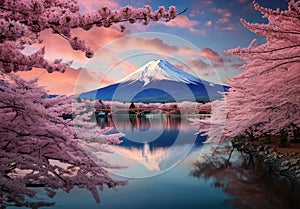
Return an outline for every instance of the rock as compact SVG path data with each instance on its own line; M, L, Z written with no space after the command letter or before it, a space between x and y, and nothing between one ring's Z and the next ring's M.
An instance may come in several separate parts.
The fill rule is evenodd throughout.
M293 165L297 165L300 160L300 159L292 159L288 161L291 163L289 164Z
M287 160L285 162L284 160L281 164L281 167L285 167L285 166L289 165L290 162Z
M272 155L273 159L278 159L279 157L279 155L275 152L273 152Z
M285 176L292 181L300 183L300 153L296 153L294 152L290 154L288 153L281 153L275 150L272 146L266 145L256 145L252 143L247 142L246 140L242 140L238 138L235 138L232 142L233 146L238 150L251 155L260 160L271 168L272 168L273 172L278 174L282 176L282 177Z
M258 151L260 151L264 150L264 147L263 146L260 146L256 147L257 152Z
M298 154L294 152L289 155L291 156L296 156Z
M280 171L284 171L289 170L290 167L288 166L284 166L279 168Z
M270 147L272 146L264 146L264 150L266 151L272 148Z

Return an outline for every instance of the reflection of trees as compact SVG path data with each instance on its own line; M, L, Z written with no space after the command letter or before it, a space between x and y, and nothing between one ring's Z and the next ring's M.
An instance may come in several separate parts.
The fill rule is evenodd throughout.
M144 117L139 117L135 115L129 117L132 128L136 128L137 130L144 131L148 130L151 126L150 122L148 121L150 120Z
M150 120L146 117L138 117L134 115L129 117L130 123L132 128L136 128L137 130L144 131L148 130L151 126ZM179 130L180 128L181 122L181 118L179 117L166 117L164 122L166 123L164 124L163 124L167 130Z
M181 127L181 117L166 117L166 124L167 124L166 126L167 130L179 130Z
M232 196L232 199L228 200L228 204L233 204L234 208L247 209L253 208L260 209L265 209L269 208L276 209L289 209L300 208L299 197L300 197L299 188L275 177L271 174L270 170L266 169L263 164L249 156L246 156L234 150L229 162L228 157L231 154L232 150L231 146L224 146L222 147L218 147L212 156L206 156L201 162L197 161L194 165L194 169L192 172L192 176L199 178L204 178L205 180L212 179L213 181L213 185L217 188L221 188L226 193Z

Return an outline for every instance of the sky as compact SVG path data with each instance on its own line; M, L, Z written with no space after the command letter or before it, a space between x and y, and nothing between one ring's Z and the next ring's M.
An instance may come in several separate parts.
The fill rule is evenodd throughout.
M136 8L149 5L155 10L162 5L167 8L172 5L176 6L178 12L188 9L186 12L169 22L150 22L149 25L122 23L126 28L124 32L120 32L120 26L116 25L110 28L94 28L89 31L84 31L80 29L75 29L72 34L83 38L88 46L94 50L96 55L91 59L87 59L82 52L72 50L66 41L59 36L53 34L48 30L43 32L42 36L44 40L43 44L46 48L46 58L50 60L60 58L66 61L74 60L71 66L64 74L57 72L49 74L43 69L35 69L31 72L19 73L23 78L39 77L39 84L43 86L52 94L64 94L69 95L102 87L114 83L123 78L148 62L157 59L166 59L177 67L203 79L217 83L224 83L243 70L239 67L244 63L233 56L225 55L223 51L241 46L246 48L254 38L260 43L264 43L264 38L258 36L247 29L239 22L241 17L250 22L266 23L261 14L253 8L252 0L168 0L164 1L152 0L137 1L131 0L78 0L82 12L92 11L100 7L106 6L112 9L117 9L129 5ZM287 2L283 0L256 0L263 7L287 9Z

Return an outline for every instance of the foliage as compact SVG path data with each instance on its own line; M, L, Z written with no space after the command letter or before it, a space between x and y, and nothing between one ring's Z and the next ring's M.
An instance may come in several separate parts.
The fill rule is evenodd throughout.
M103 130L98 128L93 121L88 121L93 113L88 108L92 106L87 102L83 102L76 106L73 112L76 113L74 120L70 119L64 120L61 116L66 113L72 113L72 98L64 96L60 96L53 98L48 98L49 96L44 89L36 84L37 79L26 81L15 75L8 75L2 74L3 78L0 91L0 115L1 125L0 129L1 135L0 148L1 164L0 168L1 202L6 203L13 202L17 205L24 205L29 207L33 207L39 203L26 202L26 196L32 197L35 193L27 186L37 185L45 187L50 197L53 196L58 188L68 191L75 186L86 188L92 192L97 201L99 201L96 187L101 187L105 184L111 187L124 184L127 182L113 180L104 168L110 166L108 163L97 164L89 158L85 149L84 151L79 143L83 143L87 146L93 146L98 152L106 151L106 144L116 144L121 142L117 139L122 136L121 134L105 135L109 129Z
M221 126L211 127L210 132L218 132L219 134L216 139L214 136L209 138L208 141L213 141L226 140L239 135L246 134L252 137L257 137L266 134L278 134L283 130L290 130L300 126L300 55L300 1L290 0L288 10L284 11L268 9L260 6L254 1L254 8L261 12L268 20L268 24L253 23L249 23L243 19L240 20L247 28L258 35L266 37L266 43L258 46L255 39L248 47L244 48L240 47L226 51L227 54L236 55L247 63L241 67L247 69L240 74L234 77L229 83L231 87L225 97L213 111L213 116L214 120L208 121L211 123L221 124ZM220 111L226 112L226 117L219 115ZM203 131L210 131L207 127ZM205 124L209 122L201 121Z
M29 71L35 68L44 68L50 73L56 71L64 72L70 66L71 62L65 63L60 59L50 61L45 59L45 48L37 48L38 44L42 43L41 32L49 29L53 34L58 34L66 40L74 50L82 50L89 59L93 56L92 50L78 37L73 37L71 31L77 28L89 30L93 27L108 27L121 22L135 23L140 22L147 25L150 20L157 21L161 19L168 21L176 17L176 8L172 5L167 12L164 7L159 7L157 11L153 12L150 6L135 9L129 6L114 11L106 7L87 13L82 13L77 0L0 0L0 74L1 78L0 85L0 118L1 122L0 131L1 135L0 148L0 198L1 208L9 205L24 206L35 208L42 206L52 205L54 203L36 202L29 201L28 197L34 197L35 193L29 186L43 186L50 197L54 196L57 189L68 191L76 186L90 190L98 203L99 199L97 187L101 188L105 185L112 187L125 184L125 181L112 180L105 168L112 166L104 161L94 162L89 157L89 152L108 152L107 145L120 143L119 139L123 134L107 134L110 129L99 129L92 119L94 106L92 101L76 101L69 97L61 96L50 98L45 89L36 84L37 79L26 81L11 72ZM23 51L29 47L37 50L29 55ZM73 114L73 119L64 119L62 115ZM120 30L125 30L123 25Z
M57 59L53 61L44 60L45 48L38 49L35 53L26 56L22 51L27 46L42 42L40 33L45 30L50 29L53 33L58 34L68 41L71 47L75 50L80 50L85 52L86 57L91 58L93 55L93 51L85 45L84 41L78 37L73 37L71 33L72 29L81 28L85 30L90 30L93 26L100 27L109 27L117 23L124 22L135 23L139 21L146 25L151 21L157 21L164 18L167 22L176 17L176 7L170 6L167 12L162 5L157 11L153 12L151 7L147 5L143 8L139 8L135 9L129 6L122 8L117 11L114 11L106 7L100 8L99 10L87 13L81 13L77 0L0 0L0 28L1 32L0 41L0 67L7 72L28 71L35 67L44 68L49 72L58 71L63 72L71 63L63 63L61 59ZM124 30L124 26L121 26L121 30Z

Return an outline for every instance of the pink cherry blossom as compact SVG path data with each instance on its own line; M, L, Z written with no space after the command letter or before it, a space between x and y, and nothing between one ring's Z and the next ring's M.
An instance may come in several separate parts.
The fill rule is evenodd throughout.
M246 49L240 47L226 51L227 54L236 55L247 63L241 67L247 69L240 74L236 76L228 83L231 87L228 93L226 93L224 100L212 103L217 105L213 110L211 119L202 121L193 121L202 124L200 131L209 135L208 142L215 142L225 140L229 140L236 136L243 135L247 135L251 137L258 137L264 135L274 135L279 133L284 130L300 129L300 75L299 71L300 67L300 1L290 0L288 10L284 11L270 9L259 6L258 3L254 2L255 9L261 12L268 20L268 24L250 23L242 19L241 22L250 30L259 35L266 37L266 43L258 45L254 39Z
M78 37L72 37L71 32L72 29L81 28L85 30L90 30L93 26L100 27L108 27L121 22L127 22L131 23L140 22L146 25L152 20L157 21L162 18L166 21L176 18L176 8L172 5L167 12L161 8L154 13L149 5L142 8L135 9L128 6L115 11L105 7L101 8L97 11L86 13L81 13L77 0L54 0L40 1L34 0L30 1L24 0L1 0L0 27L1 32L0 43L1 52L8 47L8 41L20 42L15 46L10 45L10 51L14 51L14 56L0 56L0 66L5 66L5 72L30 70L34 67L41 67L36 65L43 57L42 63L47 63L42 67L50 72L57 71L64 71L71 63L57 63L52 66L53 63L44 59L44 53L40 53L36 61L21 53L21 49L25 44L30 45L41 41L41 39L32 39L34 33L37 38L41 32L47 29L51 29L53 33L59 34L67 40L73 49L85 52L86 57L91 58L93 54L92 50ZM26 65L17 66L17 60L22 60L28 64ZM24 39L29 39L32 41L24 41ZM123 25L121 31L125 30ZM22 43L19 39L23 39Z
M8 202L20 203L29 206L23 198L26 196L33 196L34 192L25 185L38 184L47 187L47 191L53 195L58 187L68 192L76 185L89 190L93 193L95 199L99 202L96 187L101 187L105 184L110 187L114 187L118 185L124 185L127 181L116 181L111 178L105 168L112 166L107 163L100 166L90 159L79 143L84 143L87 147L91 142L97 152L106 150L105 144L116 144L120 143L119 139L123 134L117 134L105 135L111 129L99 129L95 123L90 120L93 113L89 108L93 108L92 102L88 101L78 103L74 102L72 108L72 98L64 96L60 96L53 98L48 98L48 95L44 89L36 84L37 79L26 81L13 74L5 74L1 74L2 79L0 85L0 113L1 125L0 130L1 134L0 149L1 162L0 169L0 182L1 188L6 188L7 192L0 191L1 202ZM74 119L63 119L62 114L71 114L72 112L76 118Z
M49 30L63 37L73 49L83 51L88 58L93 57L93 52L80 37L73 37L70 32L78 27L88 31L93 27L108 27L121 22L139 23L148 24L150 20L156 21L163 18L166 22L176 17L175 7L170 8L169 12L163 11L152 12L151 6L135 9L128 6L115 11L105 8L87 13L81 13L77 0L0 0L0 114L1 126L0 157L1 161L0 168L0 201L1 207L6 205L25 206L33 208L53 205L53 203L39 202L30 202L27 197L34 197L35 192L27 186L34 185L43 186L50 197L54 196L58 188L62 189L68 192L75 186L88 189L93 195L96 201L100 201L97 188L102 189L105 184L110 188L126 184L126 181L112 180L105 168L117 167L101 160L97 163L90 159L88 152L108 152L108 144L117 144L122 142L118 139L124 135L120 134L107 134L111 129L100 129L92 119L94 112L94 103L89 101L77 102L70 97L62 96L50 98L44 88L37 85L37 78L26 81L11 72L29 71L35 68L44 68L50 73L57 71L64 72L73 62L63 62L60 58L50 61L45 59L45 48L41 48L30 54L24 54L23 50L28 46L43 42L40 35L42 31ZM73 119L63 119L64 114L73 114ZM125 29L122 24L121 30Z

